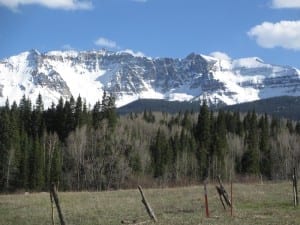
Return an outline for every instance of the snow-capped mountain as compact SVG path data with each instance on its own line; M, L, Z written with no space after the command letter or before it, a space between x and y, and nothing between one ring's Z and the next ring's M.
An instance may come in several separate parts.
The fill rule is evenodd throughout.
M265 98L285 95L300 96L300 72L295 68L288 66L281 66L264 63L261 59L254 57L234 60L228 59L221 59L193 53L182 59L172 58L151 58L129 52L112 52L104 50L96 51L54 51L43 53L32 50L0 61L0 105L4 105L7 98L11 101L19 101L24 94L35 102L39 93L43 96L45 106L49 107L52 102L56 103L61 96L67 100L72 94L75 98L79 95L92 105L98 100L101 100L104 89L116 96L116 105L121 106L141 98L163 99L185 101L199 100L205 98L211 103L224 103L228 105Z

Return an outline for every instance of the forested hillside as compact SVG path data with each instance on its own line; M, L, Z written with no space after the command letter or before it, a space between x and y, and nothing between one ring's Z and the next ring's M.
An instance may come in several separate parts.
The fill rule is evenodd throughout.
M127 114L131 112L137 113L141 113L145 110L150 110L154 112L163 112L173 114L174 114L178 113L180 109L182 112L187 111L195 112L199 111L200 101L170 101L158 99L140 99L138 100L130 103L117 109L118 114L122 115Z
M258 113L267 113L268 115L272 115L273 117L282 118L286 118L294 120L300 120L300 97L292 96L279 96L281 97L276 97L265 99L258 100L256 101L227 106L223 107L224 110L235 111L246 112L250 110L254 110Z
M33 103L24 96L20 102L11 104L7 101L6 106L0 109L0 191L29 190L47 190L50 182L56 182L62 190L103 190L133 187L140 183L145 186L174 185L188 184L201 181L207 177L213 179L220 174L225 179L230 177L230 173L238 179L251 176L262 176L266 179L287 179L293 167L299 166L300 156L299 144L300 140L300 123L287 120L274 119L266 115L258 115L254 110L244 114L223 111L215 112L210 111L204 101L198 112L188 111L171 114L160 112L145 111L141 113L131 113L121 116L117 115L114 103L114 98L104 93L102 99L93 106L88 106L80 97L64 102L61 98L57 105L45 110L41 96Z
M284 118L298 121L300 118L300 97L292 96L281 96L271 98L258 100L249 102L226 106L221 104L214 104L212 101L209 107L215 110L221 109L225 111L233 111L246 112L250 111L255 110L256 113L261 114L267 113L269 115L278 118ZM132 112L136 112L139 113L144 111L145 109L148 110L163 112L167 112L173 114L179 112L179 108L183 112L187 110L190 111L199 112L200 101L184 102L174 101L170 101L154 99L140 99L117 109L117 112L122 115Z

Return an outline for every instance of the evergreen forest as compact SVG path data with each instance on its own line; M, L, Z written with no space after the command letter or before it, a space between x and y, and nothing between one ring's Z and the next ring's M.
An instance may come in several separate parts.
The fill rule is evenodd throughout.
M162 186L185 185L201 182L206 178L214 179L220 174L224 180L232 177L238 181L260 178L270 180L289 179L293 168L299 167L300 157L300 123L292 120L273 118L265 114L258 114L254 111L243 113L220 110L216 112L209 109L205 101L199 106L199 112L187 111L172 114L164 112L153 112L149 110L139 113L129 113L125 115L118 115L113 97L104 92L102 99L92 106L87 104L80 96L65 101L61 98L57 104L45 110L41 94L33 104L25 95L19 103L7 101L5 106L0 108L0 192L24 190L29 191L41 191L48 190L49 184L55 182L61 190L72 191L90 190L95 191L135 187L139 184L148 187Z

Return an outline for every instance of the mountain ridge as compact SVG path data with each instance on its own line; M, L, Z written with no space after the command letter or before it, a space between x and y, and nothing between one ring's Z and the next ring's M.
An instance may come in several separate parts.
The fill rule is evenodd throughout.
M177 58L152 58L126 51L114 52L102 49L98 51L51 51L44 53L34 50L27 51L0 61L0 105L4 105L7 98L11 101L19 101L24 94L34 102L37 98L38 94L42 94L46 107L50 107L52 102L56 103L60 97L68 99L72 94L75 98L79 95L86 100L90 105L101 99L104 90L111 93L116 97L116 105L120 107L138 99L150 98L155 99L164 99L170 101L198 101L205 98L209 104L224 104L229 105L283 95L300 96L300 73L298 69L290 66L282 66L265 63L262 59L255 57L227 60L201 54L192 53L181 59Z

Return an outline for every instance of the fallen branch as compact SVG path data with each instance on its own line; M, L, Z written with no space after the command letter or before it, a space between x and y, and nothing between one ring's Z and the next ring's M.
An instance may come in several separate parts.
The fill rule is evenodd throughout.
M140 225L145 224L149 222L151 222L151 220L144 221L140 222L138 222L135 220L131 221L127 220L122 220L121 223L123 224L136 225Z

